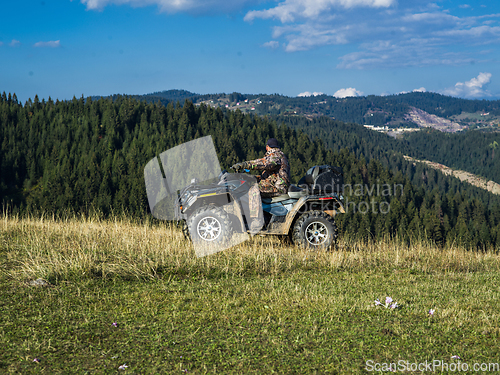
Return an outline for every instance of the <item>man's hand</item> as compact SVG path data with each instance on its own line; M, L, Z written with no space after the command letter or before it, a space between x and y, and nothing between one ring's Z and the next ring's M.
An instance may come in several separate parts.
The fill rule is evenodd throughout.
M242 169L243 169L243 168L242 164L244 163L238 163L234 164L231 168L232 169L236 172L237 172Z
M245 169L249 167L249 163L247 162L240 162L242 163L237 163L232 166L231 168L237 172L240 170L241 170Z

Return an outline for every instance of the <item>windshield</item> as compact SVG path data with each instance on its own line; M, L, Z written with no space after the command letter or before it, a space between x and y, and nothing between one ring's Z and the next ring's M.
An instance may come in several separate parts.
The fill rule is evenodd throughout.
M150 208L153 216L159 219L166 220L173 220L175 217L175 207L174 203L177 198L177 192L190 184L192 180L196 179L197 184L203 185L216 182L221 170L211 135L178 145L160 154L158 158L153 158L146 166L144 171L146 188Z
M156 218L163 220L176 220L176 203L179 192L192 183L201 186L208 185L218 181L221 174L221 169L211 135L176 146L162 153L148 162L144 170L144 175L147 194L152 215ZM252 176L246 175L240 178L242 184L235 201L228 202L229 199L206 202L202 200L199 206L188 214L188 228L198 257L209 255L236 245L249 239L245 223L249 223L252 217L262 217L262 205L256 179ZM263 221L260 226L251 228L250 234L256 234L262 227ZM249 189L254 189L250 200ZM253 212L250 209L250 201L252 201ZM237 174L231 174L234 178L239 178ZM215 192L205 196L216 195Z

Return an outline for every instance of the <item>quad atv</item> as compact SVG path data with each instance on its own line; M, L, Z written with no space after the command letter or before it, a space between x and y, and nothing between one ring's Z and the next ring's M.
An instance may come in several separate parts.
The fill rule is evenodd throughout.
M337 212L345 213L342 203L343 183L342 171L339 167L315 166L309 169L297 186L292 185L287 193L273 198L261 198L255 186L257 178L249 173L234 173L222 172L215 147L211 136L205 136L181 144L165 151L151 159L144 167L144 178L151 215L161 220L174 220L182 224L184 234L192 240L197 257L209 255L236 245L250 238L248 234L277 235L290 240L296 244L313 249L329 248L336 241L337 233L334 217ZM258 211L258 222L251 216Z
M311 249L328 249L336 242L337 230L334 218L338 212L345 213L342 203L343 183L343 176L341 168L324 165L311 167L297 185L290 185L288 193L272 198L261 198L264 221L262 228L256 233L251 233L248 212L248 192L252 184L256 182L255 177L249 174L221 172L216 182L205 185L199 185L196 179L179 192L175 204L175 219L182 224L184 234L194 242L195 246L199 244L210 246L224 245L236 234L278 235L285 239L291 240L294 244Z

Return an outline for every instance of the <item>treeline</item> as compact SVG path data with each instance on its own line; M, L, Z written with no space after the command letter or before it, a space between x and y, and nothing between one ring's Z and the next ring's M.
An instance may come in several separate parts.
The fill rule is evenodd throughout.
M456 134L444 133L428 129L406 135L405 139L408 143L411 149L411 156L418 158L430 160L446 165L452 168L465 170L500 183L500 133L496 132L489 132L471 131L464 133L454 133Z
M122 212L141 217L149 214L143 176L143 168L150 159L168 149L187 141L207 135L212 135L221 165L226 168L239 161L257 158L264 154L266 140L270 137L277 138L288 156L292 167L292 178L296 183L310 166L328 164L342 166L345 172L345 182L353 188L345 195L349 213L338 217L338 223L342 233L369 239L377 239L386 236L398 236L409 241L414 237L426 236L440 245L451 241L474 247L500 246L500 204L492 198L488 202L473 197L461 188L441 190L430 182L438 178L434 171L419 170L420 166L402 164L393 171L374 158L358 157L345 147L333 150L321 140L311 141L309 136L302 131L266 118L202 106L197 107L187 100L183 105L148 103L128 97L95 100L82 98L65 101L40 100L36 97L23 105L13 96L3 93L0 100L0 200L22 212L40 213L79 212L99 211L105 215ZM408 167L415 174L423 173L428 185L415 186L409 178Z
M323 95L304 97L290 97L278 94L243 94L236 92L230 93L198 94L183 90L166 90L143 95L132 95L128 97L152 103L159 102L163 104L182 102L186 99L195 102L224 98L228 98L232 102L258 98L263 102L255 109L255 114L277 116L296 112L301 115L305 113L320 116L326 116L340 121L361 124L401 126L409 125L404 118L411 107L416 107L429 113L446 118L463 113L488 112L494 115L500 115L500 101L462 99L429 92L415 92L403 94L383 96L377 96L373 95L357 97L338 98L327 95ZM116 99L119 95L113 95L108 98ZM100 97L92 97L94 101Z
M460 115L462 112L473 113L481 111L484 112L490 112L495 115L500 115L500 100L491 100L465 99L442 95L437 93L427 92L413 92L411 93L382 97L394 103L401 103L424 110L429 113L442 117L447 118L454 115Z
M361 124L403 126L408 122L404 118L411 107L416 107L429 113L445 118L465 112L474 113L479 111L488 112L494 115L500 115L500 101L472 100L456 98L434 93L413 92L405 94L382 96L373 95L358 97L338 98L327 95L322 95L306 97L289 97L281 95L258 95L262 102L256 109L256 113L263 115L270 115L274 116L283 115L295 111L299 114L309 114L333 118L340 121ZM250 99L254 95L243 96ZM202 98L206 100L205 96L200 96L195 98Z
M166 106L170 103L174 104L178 102L182 103L187 99L195 103L200 101L215 100L222 98L227 99L231 102L243 101L245 99L253 99L261 96L259 95L248 95L235 92L228 94L223 93L211 94L198 94L183 90L167 90L141 95L111 95L106 97L96 96L91 97L92 100L109 99L115 100L124 96L130 98L144 101L147 103L160 103Z

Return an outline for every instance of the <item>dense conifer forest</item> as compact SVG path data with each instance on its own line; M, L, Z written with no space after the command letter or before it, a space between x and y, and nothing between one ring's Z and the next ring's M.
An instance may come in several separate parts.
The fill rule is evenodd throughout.
M312 119L299 116L276 116L276 121L286 124L294 129L301 129L314 139L322 139L328 148L339 150L346 147L358 157L375 158L391 169L397 168L402 162L402 155L407 155L419 159L434 161L456 169L462 169L500 183L500 153L498 149L500 142L500 132L492 132L470 131L463 133L444 133L436 130L428 129L408 134L402 139L396 139L389 137L385 134L369 130L358 124L336 121L324 116ZM411 178L414 183L419 184L419 180Z
M408 134L403 141L391 138L364 128L360 124L385 125L389 120L402 119L412 106L434 115L446 118L463 113L487 112L493 115L500 115L500 101L474 100L462 99L429 92L416 92L404 94L385 96L352 97L340 99L326 95L303 97L289 97L281 95L253 94L248 95L235 92L230 94L210 94L202 95L183 90L168 90L149 94L130 97L152 103L160 102L165 105L187 99L196 102L225 98L231 103L246 100L259 99L263 102L256 108L255 114L266 115L280 123L284 123L296 129L302 129L313 138L318 137L326 141L329 147L338 149L346 147L360 156L382 160L396 151L409 156L441 163L456 169L462 169L500 183L500 152L496 151L500 142L500 132L475 130L452 134L444 133L430 129ZM292 116L286 115L289 108L295 108L308 113L317 113L317 117ZM113 99L119 97L114 94Z
M405 139L409 144L411 148L410 155L417 158L435 161L456 169L462 169L487 178L500 184L500 150L498 150L500 142L500 132L492 132L470 131L463 133L458 133L454 134L444 133L434 130L427 130L409 134Z
M264 154L266 140L270 137L278 138L290 160L293 182L297 182L310 166L328 164L342 166L347 186L345 196L348 213L337 217L339 228L344 235L373 239L397 236L410 242L412 238L425 236L439 244L454 242L478 248L500 245L500 198L465 185L422 166L404 162L400 156L407 146L403 144L391 154L383 150L382 137L362 132L349 132L345 123L337 123L346 129L335 140L320 125L308 135L297 125L264 117L247 115L237 111L225 111L201 105L197 107L187 99L183 105L170 103L166 105L120 96L95 100L82 98L66 101L40 100L36 97L22 105L14 95L3 93L0 100L0 200L14 210L36 214L97 211L104 215L124 212L131 216L144 217L148 212L143 173L144 166L151 158L176 145L206 135L212 135L221 165L226 168L239 161L257 158Z

